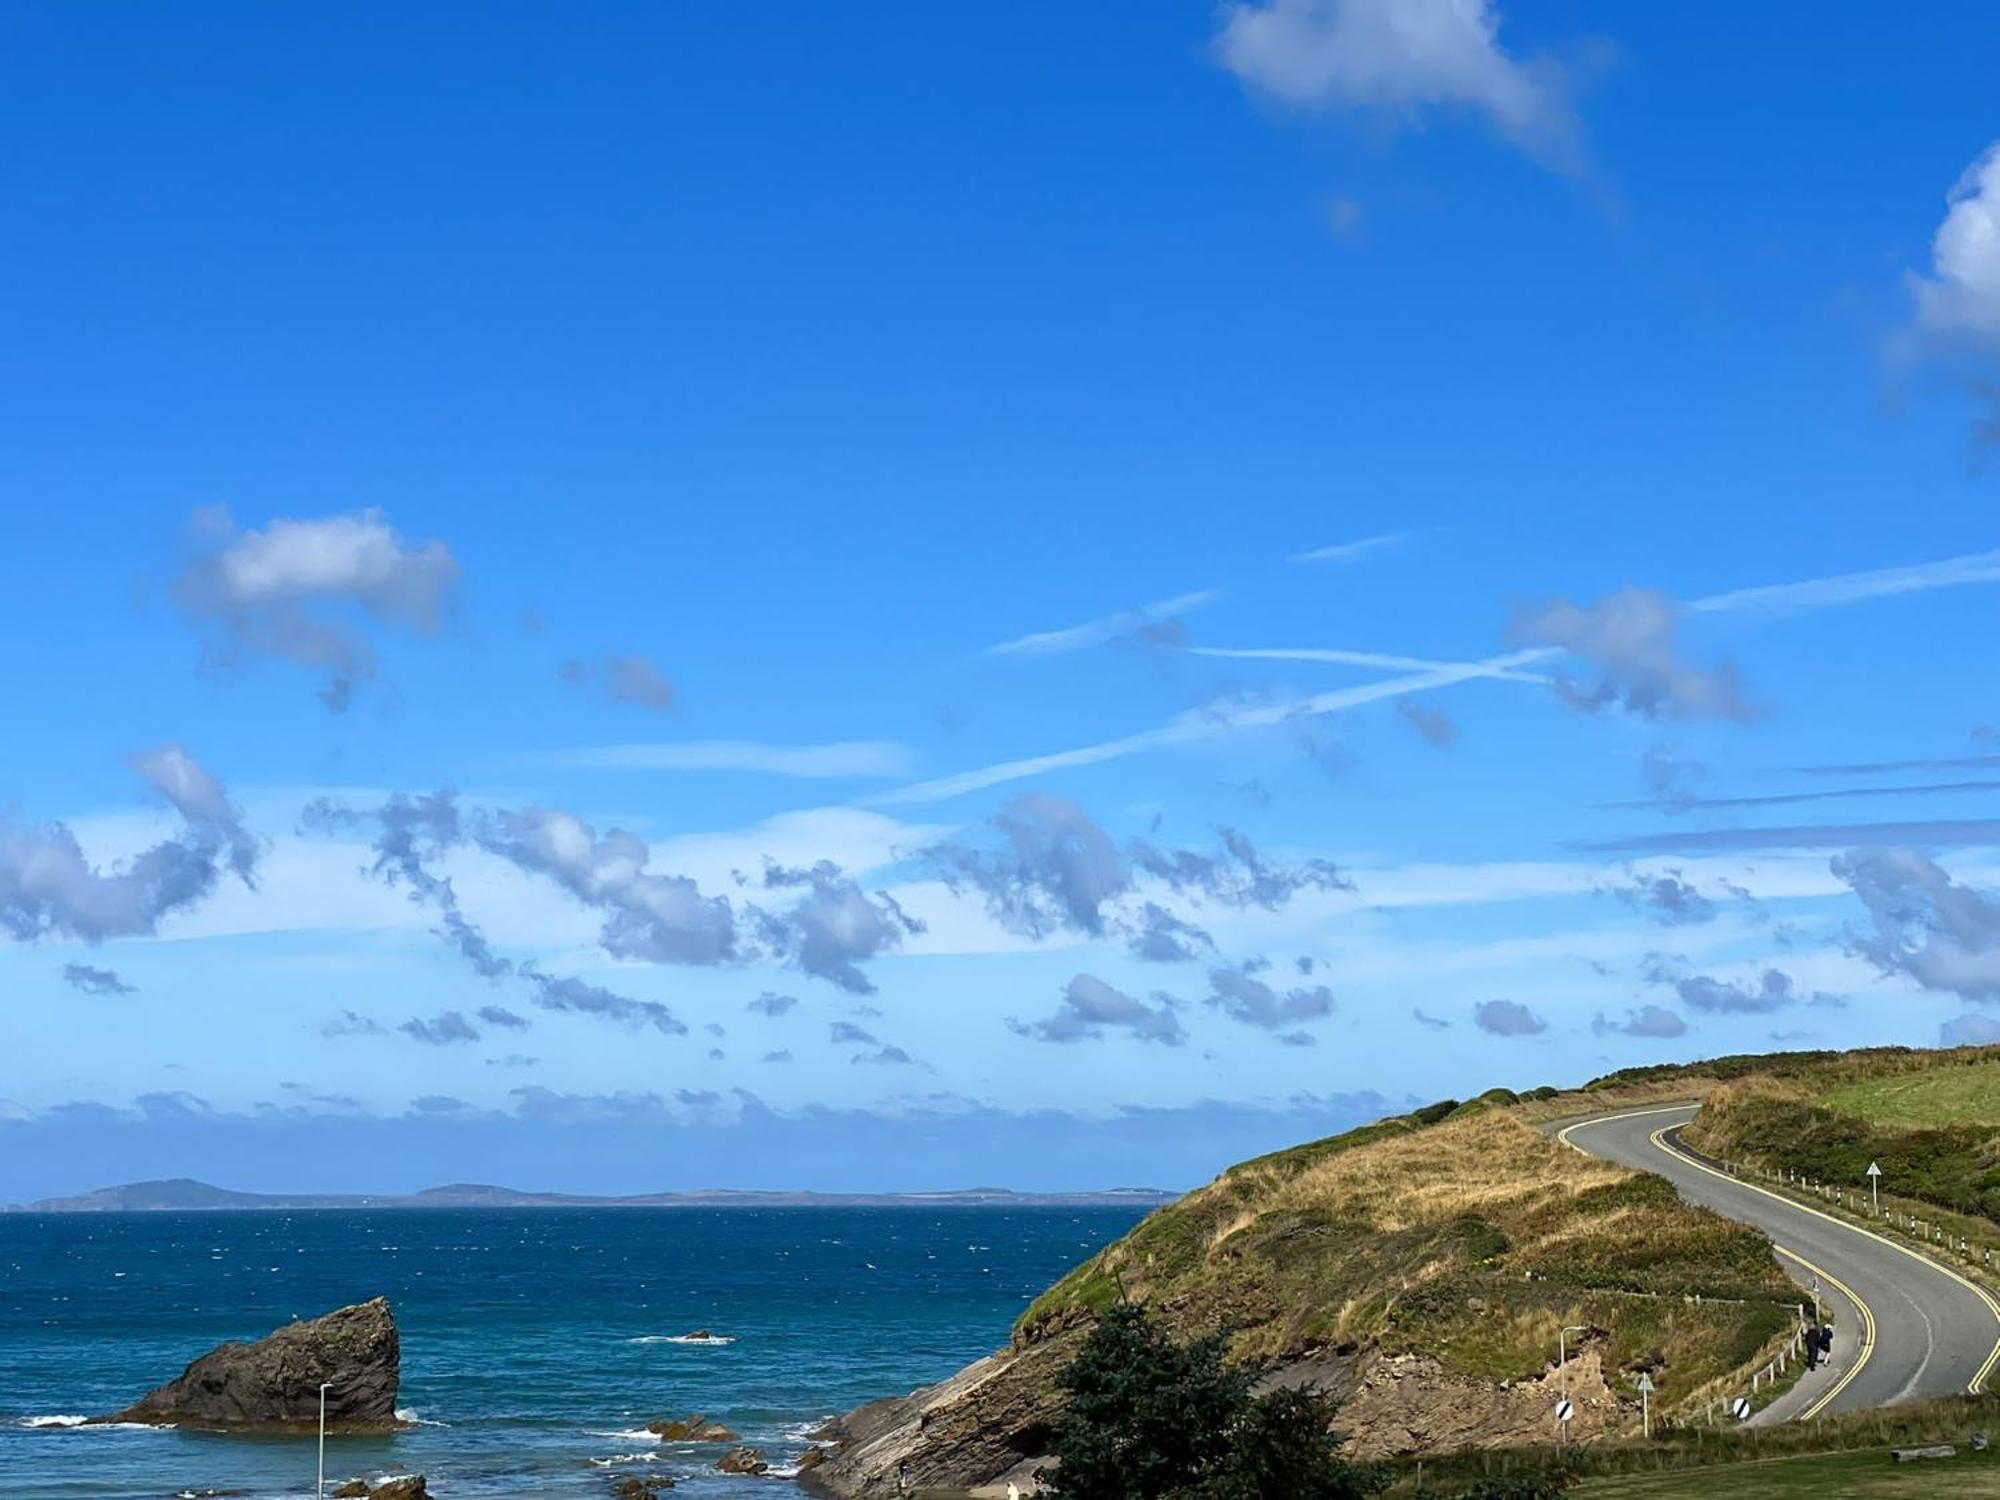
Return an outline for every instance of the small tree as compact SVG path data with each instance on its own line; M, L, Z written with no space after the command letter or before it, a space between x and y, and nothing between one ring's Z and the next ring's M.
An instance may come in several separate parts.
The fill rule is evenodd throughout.
M1288 1388L1253 1397L1250 1374L1225 1364L1219 1336L1178 1345L1155 1326L1141 1308L1121 1304L1104 1315L1063 1377L1070 1404L1056 1431L1055 1452L1060 1466L1049 1476L1051 1493L1067 1500L1358 1500L1382 1487L1373 1473L1340 1459L1330 1425L1333 1404L1318 1391Z

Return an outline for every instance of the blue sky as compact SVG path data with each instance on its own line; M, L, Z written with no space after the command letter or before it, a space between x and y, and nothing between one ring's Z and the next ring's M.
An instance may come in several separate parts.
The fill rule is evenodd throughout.
M0 642L11 668L0 804L0 1199L182 1172L245 1186L406 1188L466 1176L553 1187L1188 1184L1243 1155L1422 1099L1739 1049L2000 1038L1996 439L2000 425L2000 122L1989 85L2000 15L1774 5L1731 16L1434 0L1261 0L1261 4L826 8L8 7L6 105Z

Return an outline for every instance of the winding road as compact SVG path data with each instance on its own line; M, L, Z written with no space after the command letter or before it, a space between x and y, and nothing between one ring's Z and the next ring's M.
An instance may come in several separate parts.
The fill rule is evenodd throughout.
M1805 1288L1817 1279L1822 1300L1834 1309L1835 1344L1831 1361L1763 1410L1752 1421L1777 1422L1983 1389L2000 1360L2000 1301L1947 1267L1878 1234L1721 1171L1676 1146L1673 1134L1697 1114L1698 1104L1685 1104L1606 1115L1568 1124L1555 1132L1558 1139L1581 1151L1667 1178L1688 1201L1765 1232L1775 1243L1781 1264Z

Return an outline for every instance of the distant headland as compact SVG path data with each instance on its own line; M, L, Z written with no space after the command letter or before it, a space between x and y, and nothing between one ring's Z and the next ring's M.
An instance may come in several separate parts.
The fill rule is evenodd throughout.
M1121 1188L1076 1192L1029 1192L983 1187L925 1193L842 1193L720 1189L617 1196L533 1192L482 1184L451 1184L407 1194L289 1194L234 1191L188 1178L129 1183L80 1194L0 1207L0 1212L78 1213L101 1212L292 1211L351 1209L633 1208L959 1206L1062 1207L1155 1206L1175 1200L1180 1194L1154 1188Z

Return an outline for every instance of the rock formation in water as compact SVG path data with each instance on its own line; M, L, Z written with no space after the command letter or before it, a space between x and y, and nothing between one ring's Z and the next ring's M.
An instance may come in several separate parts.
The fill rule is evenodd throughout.
M768 1473L770 1466L762 1449L746 1446L738 1446L730 1450L717 1461L716 1468L723 1473L743 1475L762 1475Z
M663 1419L648 1424L646 1430L667 1441L720 1442L737 1442L739 1435L722 1424L710 1420L704 1415L697 1414L684 1419Z
M292 1323L253 1343L225 1343L191 1363L178 1378L154 1390L127 1409L92 1421L173 1425L201 1429L264 1432L301 1431L318 1427L321 1384L326 1385L327 1430L346 1433L391 1431L398 1426L395 1411L400 1371L399 1336L388 1300L379 1298L364 1304L342 1308L315 1319Z

